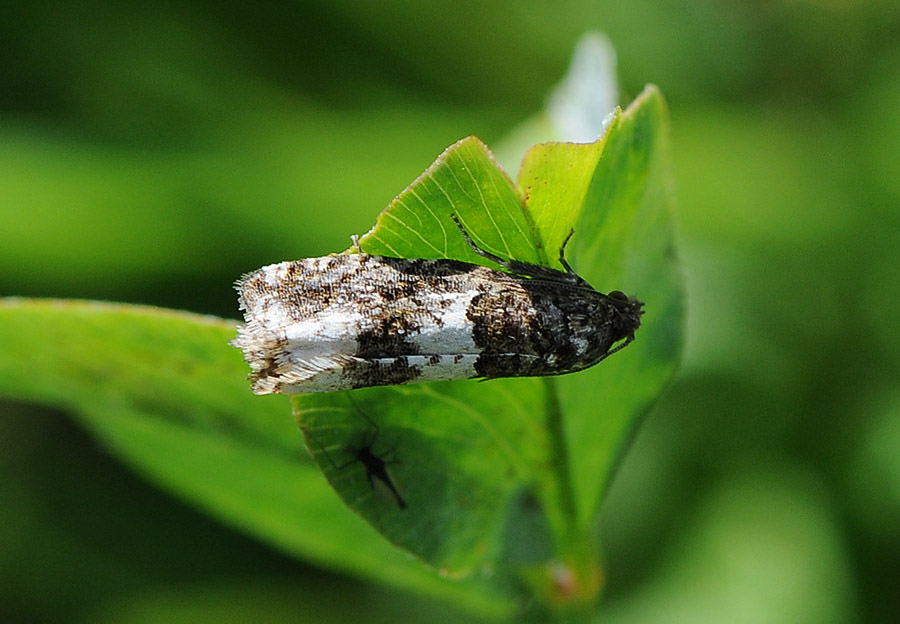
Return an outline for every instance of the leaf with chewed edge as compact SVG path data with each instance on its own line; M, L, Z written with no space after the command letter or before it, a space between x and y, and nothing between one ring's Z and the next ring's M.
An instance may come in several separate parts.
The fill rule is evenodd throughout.
M590 529L617 462L636 424L674 372L681 344L682 294L673 249L666 118L661 95L651 86L624 112L619 112L605 135L593 144L538 144L526 155L516 189L477 138L464 139L450 148L382 213L374 229L359 240L366 253L406 257L451 258L492 266L468 247L449 215L457 214L477 244L501 257L558 267L559 248L571 230L576 231L565 254L571 265L600 291L622 290L645 301L648 309L633 345L588 371L556 378L463 381L355 391L353 402L345 394L297 396L294 404L312 454L344 500L393 542L448 573L464 575L488 568L527 577L550 593L556 591L547 571L535 579L532 571L552 560L565 560L597 552ZM381 456L409 507L401 510L353 456L362 446ZM599 590L598 563L570 562L578 579L571 600L592 600Z

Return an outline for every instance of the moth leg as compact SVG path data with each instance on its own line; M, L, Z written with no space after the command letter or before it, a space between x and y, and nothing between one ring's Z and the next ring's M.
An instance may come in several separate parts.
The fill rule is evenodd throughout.
M565 246L574 231L569 234L560 251L561 264L567 269L566 273L547 267L515 260L505 260L477 246L468 234L455 214L450 214L468 244L476 253L496 263L517 276L571 284L581 287L591 288L586 281L575 273L564 259L563 254Z
M571 229L569 233L562 244L559 251L559 260L560 264L564 267L569 275L577 275L571 267L565 258L565 249L568 244L574 233L574 229Z
M472 250L479 255L486 258L511 271L515 271L515 268L512 263L497 256L479 247L472 239L455 214L451 213L451 217L457 226L465 240Z
M481 248L474 242L461 223L455 214L451 213L451 217L456 224L467 243L476 253L496 263L516 275L526 277L551 275L559 272L549 268L520 261L512 260L505 260L496 255Z

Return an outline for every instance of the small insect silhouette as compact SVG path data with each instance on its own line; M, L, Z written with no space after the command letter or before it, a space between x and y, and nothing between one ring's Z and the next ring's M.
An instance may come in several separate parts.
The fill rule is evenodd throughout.
M361 416L372 426L372 430L366 436L361 446L344 449L353 455L353 459L345 463L339 465L334 462L325 448L312 436L333 468L338 472L358 462L363 465L370 488L374 491L376 480L388 489L394 498L397 505L400 509L407 509L407 503L394 484L387 469L387 465L401 463L397 461L386 461L387 457L395 451L393 446L382 453L376 454L373 449L380 432L379 425L357 407L355 402L351 399L352 403Z

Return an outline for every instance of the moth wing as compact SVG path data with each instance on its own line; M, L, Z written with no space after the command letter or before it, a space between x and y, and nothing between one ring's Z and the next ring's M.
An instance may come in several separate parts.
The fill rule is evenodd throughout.
M317 392L346 389L338 386L343 372L348 368L363 361L362 359L345 353L322 354L296 359L291 357L291 353L285 353L268 368L252 372L251 378L253 392L258 395L271 394Z

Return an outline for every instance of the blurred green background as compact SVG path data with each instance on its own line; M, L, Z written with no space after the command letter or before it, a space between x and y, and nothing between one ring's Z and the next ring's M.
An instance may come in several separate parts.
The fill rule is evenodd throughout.
M237 318L234 279L266 263L339 251L446 146L471 133L496 144L518 123L542 108L547 92L562 77L577 38L589 27L606 32L617 50L623 105L648 82L659 84L671 110L680 246L689 296L688 348L680 375L637 436L606 504L602 526L608 569L605 617L612 622L894 622L900 610L900 93L900 5L895 0L726 2L722 1L386 2L334 1L302 3L9 3L0 10L0 295L89 298L153 304ZM60 413L7 401L0 403L0 620L12 622L277 621L456 621L438 605L306 566L227 528L144 482Z

